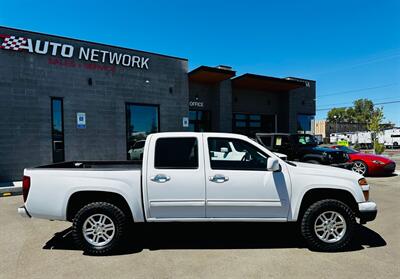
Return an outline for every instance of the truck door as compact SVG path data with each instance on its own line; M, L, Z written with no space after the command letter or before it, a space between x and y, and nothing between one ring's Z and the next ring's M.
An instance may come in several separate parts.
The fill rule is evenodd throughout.
M214 137L210 135L204 135L204 141L208 150L205 155L206 177L206 217L211 218L278 218L283 220L287 218L289 207L289 180L284 171L275 172L267 171L267 161L269 156L263 151L250 142L242 139L219 137ZM222 156L214 156L221 152L236 152L235 157L228 154ZM235 147L228 150L225 146L233 146ZM236 156L238 153L242 154L241 159Z
M167 219L192 218L205 218L205 185L203 151L203 142L201 134L189 133L185 135L167 136L161 134L152 136L148 150L155 150L147 158L147 170L146 174L147 194L146 207L148 220Z

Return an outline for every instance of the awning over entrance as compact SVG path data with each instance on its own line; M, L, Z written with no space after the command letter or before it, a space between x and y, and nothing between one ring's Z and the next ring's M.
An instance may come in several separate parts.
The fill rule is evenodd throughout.
M251 74L247 73L247 74L242 75L232 79L232 83L233 87L240 88L252 89L256 90L275 91L287 91L307 86L305 82L296 80L280 78Z
M231 78L235 76L236 72L226 67L217 67L201 66L197 68L188 73L189 79L189 81L204 83L217 83Z

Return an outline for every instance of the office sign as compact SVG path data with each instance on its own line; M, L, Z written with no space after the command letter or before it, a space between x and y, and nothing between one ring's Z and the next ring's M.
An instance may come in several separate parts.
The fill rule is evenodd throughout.
M203 108L204 106L204 102L196 101L190 101L189 104L190 108L191 107Z
M0 49L10 50L13 51L28 52L34 54L55 56L65 58L76 58L80 60L98 63L107 63L113 65L120 65L126 67L145 69L149 69L149 58L127 54L119 52L115 52L87 47L80 46L79 48L72 45L51 41L46 41L38 40L26 37L22 37L11 35L0 34Z
M77 128L80 129L85 129L86 127L86 114L81 112L78 112L77 115Z

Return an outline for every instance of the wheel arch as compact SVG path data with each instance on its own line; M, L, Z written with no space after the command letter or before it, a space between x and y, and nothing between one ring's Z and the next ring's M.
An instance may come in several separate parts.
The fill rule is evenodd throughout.
M314 203L321 200L328 199L332 199L340 201L344 203L350 207L353 211L356 216L359 215L358 204L356 200L351 192L343 189L327 188L313 188L315 189L310 189L304 193L300 203L299 209L297 212L297 216L293 216L298 220L300 220L309 206Z
M84 206L90 203L95 202L107 202L112 204L120 208L126 215L128 219L133 222L134 220L132 210L129 205L125 198L120 194L114 192L91 190L82 190L73 193L69 198L67 203L66 212L66 218L68 221L72 221L76 213Z
M303 161L314 160L320 162L321 164L324 160L323 156L320 154L306 154L302 157L301 161Z

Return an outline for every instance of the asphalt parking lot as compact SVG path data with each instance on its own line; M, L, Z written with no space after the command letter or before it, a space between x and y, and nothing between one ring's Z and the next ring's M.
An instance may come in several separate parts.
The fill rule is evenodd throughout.
M74 247L70 235L70 224L36 219L24 219L17 214L16 210L22 203L22 196L17 196L0 198L0 278L200 278L334 278L400 278L400 175L382 178L368 178L371 188L371 197L378 203L379 209L378 217L374 222L359 227L358 242L345 252L335 253L325 253L313 252L305 248L297 233L295 226L288 224L158 224L139 226L133 230L131 240L125 244L125 248L120 254L106 257L95 257L85 255Z

